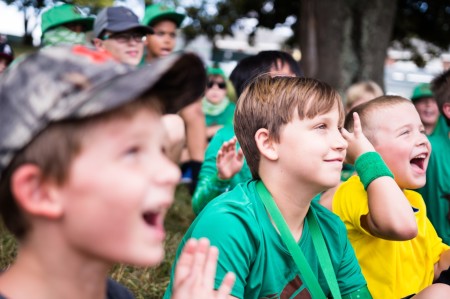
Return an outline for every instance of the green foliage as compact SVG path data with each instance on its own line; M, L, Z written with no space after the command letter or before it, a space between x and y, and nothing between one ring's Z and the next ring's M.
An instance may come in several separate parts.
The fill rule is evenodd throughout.
M191 198L186 186L180 185L177 189L174 203L166 216L166 221L165 225L167 234L165 245L166 253L164 260L157 268L140 268L119 264L114 266L111 272L111 277L129 288L135 295L137 299L151 299L162 298L170 278L172 263L175 257L177 247L188 227L194 218L191 206ZM13 261L17 251L17 245L13 237L0 225L0 269L6 269Z
M232 35L231 28L237 24L238 19L245 17L257 18L259 27L273 28L278 24L285 23L288 17L294 17L291 27L295 35L287 42L293 45L299 46L299 26L301 9L300 8L300 1L280 0L255 0L251 1L231 0L214 1L210 0L202 0L201 4L185 8L187 13L193 20L192 24L184 28L184 33L189 41L199 34L205 34L212 40L217 35ZM422 58L417 50L409 44L410 38L415 37L425 40L443 49L447 49L450 45L450 0L398 0L394 29L391 39L400 42L406 48L412 50L416 61L419 65ZM362 9L369 4L370 0L362 0L358 1L348 0L349 3L357 4ZM355 13L353 17L358 18L360 14ZM212 5L215 13L210 14ZM427 49L432 52L435 50Z

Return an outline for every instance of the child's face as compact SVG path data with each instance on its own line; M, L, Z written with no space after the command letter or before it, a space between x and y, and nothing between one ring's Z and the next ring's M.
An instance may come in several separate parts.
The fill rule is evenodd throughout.
M144 35L138 31L135 30L125 31L126 32L114 33L110 32L106 34L111 37L105 40L95 39L98 47L102 48L109 52L112 56L121 62L135 66L139 64L142 58L144 49L144 44L143 39Z
M176 40L176 32L177 28L175 22L168 20L164 20L157 23L153 26L154 34L149 34L146 41L148 53L152 58L156 58L169 55L173 52L175 46Z
M62 198L64 205L64 214L61 220L68 243L80 253L109 262L120 262L148 266L157 264L163 259L164 253L163 243L165 236L163 225L164 217L173 200L174 190L180 177L180 172L177 166L170 161L165 154L166 135L158 114L144 109L139 111L130 118L116 118L88 129L82 142L82 152L74 159L69 172L68 181L62 186L57 188L58 195Z
M439 110L436 102L434 98L428 97L430 98L422 98L414 102L414 104L419 114L421 120L424 125L429 126L434 126L436 123L438 119L439 115Z
M419 115L413 104L409 103L400 103L393 106L387 107L381 110L374 111L371 121L375 129L373 144L375 148L383 158L387 165L393 173L396 181L400 188L416 189L423 186L426 181L426 169L428 164L431 147L429 142L425 134L424 126L421 122Z
M224 79L220 76L210 76L207 83L207 87L205 92L205 96L207 100L213 104L218 104L225 98L226 94L226 84Z
M284 164L285 173L285 177L291 177L294 181L305 182L308 187L313 187L318 188L318 192L337 185L340 180L340 175L348 144L342 136L340 132L339 112L336 103L335 107L325 114L319 115L311 119L306 118L300 121L296 110L293 120L281 128L280 133L280 142L276 145L279 149L279 161Z

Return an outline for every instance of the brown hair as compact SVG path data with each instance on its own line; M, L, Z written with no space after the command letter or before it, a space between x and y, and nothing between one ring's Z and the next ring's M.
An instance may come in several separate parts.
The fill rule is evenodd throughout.
M260 156L254 137L258 129L263 128L268 129L271 137L276 142L280 142L280 130L282 126L290 122L293 117L296 108L300 120L307 118L313 118L317 116L328 112L337 104L340 115L341 123L343 123L344 117L344 112L340 96L337 91L327 84L311 78L287 77L277 77L271 78L268 74L257 78L245 88L238 101L234 119L236 136L241 146L251 172L254 179L259 179L259 174L258 170L259 166Z
M74 159L81 153L83 144L83 137L90 128L118 118L129 118L138 111L144 108L161 113L161 108L157 101L152 101L147 98L133 101L123 106L101 114L81 119L64 120L58 122L52 123L40 133L24 148L17 154L3 174L0 183L0 214L7 229L10 231L19 239L23 238L31 226L24 213L16 202L15 197L11 189L11 180L12 176L17 169L26 164L31 164L35 165L41 169L44 180L51 180L61 186L67 181L70 168Z
M431 85L431 89L434 95L436 101L438 105L440 113L445 116L443 109L445 103L450 103L450 69L449 69L438 76L432 80ZM446 117L447 126L448 124L450 127L450 119Z
M373 121L373 115L376 113L383 113L381 110L387 107L391 107L397 105L401 103L408 103L413 104L410 100L400 96L388 95L384 95L362 104L355 107L346 115L344 126L348 131L352 132L354 128L353 112L357 112L360 118L363 131L364 135L374 144L376 142L375 137L375 133L377 130L377 123Z

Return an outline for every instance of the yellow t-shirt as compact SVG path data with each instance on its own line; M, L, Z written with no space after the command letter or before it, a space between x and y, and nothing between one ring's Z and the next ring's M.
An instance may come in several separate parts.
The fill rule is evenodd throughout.
M426 216L426 208L423 199L419 193L406 189L404 193L414 210L418 227L418 234L414 239L406 241L394 241L386 240L373 236L362 227L360 221L361 216L368 214L368 201L367 194L358 176L353 176L339 187L333 198L332 209L342 220L347 228L349 240L352 244L371 293L374 299L401 298L417 293L432 284L434 276L434 264L438 262L441 253L449 248L438 236L434 228Z

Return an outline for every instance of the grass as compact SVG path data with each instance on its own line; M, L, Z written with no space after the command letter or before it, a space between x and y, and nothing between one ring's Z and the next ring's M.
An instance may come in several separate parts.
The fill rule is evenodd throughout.
M138 299L151 299L162 298L165 290L170 278L170 273L172 265L178 245L194 217L191 206L191 197L186 186L180 185L177 189L175 197L175 201L167 215L165 224L167 236L165 245L166 253L164 260L157 268L140 268L124 265L115 265L111 272L111 277L129 288ZM14 259L17 249L17 245L13 237L5 231L4 227L0 227L0 269L6 269Z

